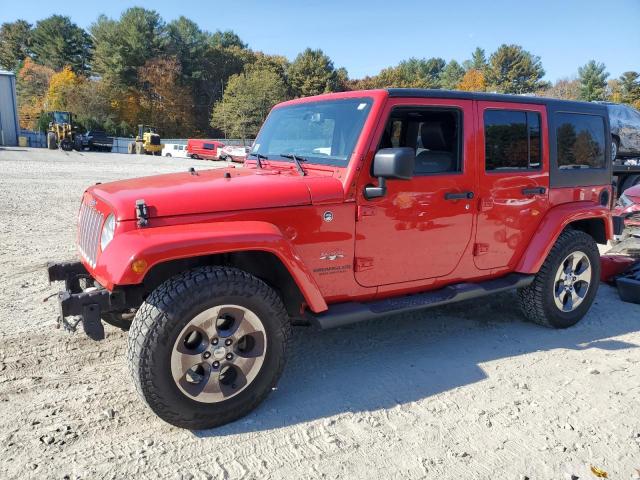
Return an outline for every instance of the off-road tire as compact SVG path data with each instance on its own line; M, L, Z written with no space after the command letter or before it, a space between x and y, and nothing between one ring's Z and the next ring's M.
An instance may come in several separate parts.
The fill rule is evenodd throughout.
M277 293L260 279L236 268L207 266L187 271L166 281L153 291L138 310L131 326L128 343L128 363L136 388L143 399L160 418L175 426L192 429L202 429L211 428L228 423L244 416L253 410L274 388L284 368L288 343L291 335L290 322L282 301ZM266 351L263 363L257 375L250 384L237 394L217 403L202 403L188 397L180 391L172 376L170 361L175 342L183 328L199 313L213 306L223 304L235 304L251 309L259 318L266 330Z
M127 146L127 152L130 154L135 154L136 150L135 147L136 143L134 142L130 142Z
M137 155L141 155L146 153L144 149L143 143L137 142L135 144L135 152Z
M58 148L56 138L56 134L53 132L48 132L47 135L47 148L51 150L54 150Z
M528 286L518 290L519 304L524 315L528 320L543 326L554 328L568 328L578 323L590 308L598 289L600 277L600 257L596 242L591 236L584 232L568 228L564 230L558 238L532 283ZM592 276L588 291L580 305L570 312L563 312L556 305L554 301L554 292L555 276L562 261L573 251L580 251L586 254L591 264Z

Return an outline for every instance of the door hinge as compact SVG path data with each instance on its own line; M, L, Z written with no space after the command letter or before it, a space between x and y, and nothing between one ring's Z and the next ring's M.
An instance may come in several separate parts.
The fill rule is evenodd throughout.
M369 257L355 257L354 262L354 270L355 272L359 272L371 269L373 268L373 258Z
M356 221L361 221L362 217L369 216L373 216L375 212L375 211L374 207L365 205L358 205L357 210Z
M473 255L475 256L479 256L488 253L489 249L489 245L484 243L476 243L474 246Z

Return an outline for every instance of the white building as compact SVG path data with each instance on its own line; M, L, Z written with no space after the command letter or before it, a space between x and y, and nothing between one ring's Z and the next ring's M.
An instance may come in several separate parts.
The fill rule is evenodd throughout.
M15 85L16 85L15 75L13 73L0 70L0 145L9 146L14 146L18 145L18 140L19 128Z

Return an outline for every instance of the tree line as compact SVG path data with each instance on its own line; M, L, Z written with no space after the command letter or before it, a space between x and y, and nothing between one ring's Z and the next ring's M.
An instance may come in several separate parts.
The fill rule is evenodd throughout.
M23 20L5 23L0 28L0 67L16 72L21 128L44 129L49 119L42 112L67 109L76 115L76 121L85 129L101 128L113 135L133 135L138 123L156 125L165 137L222 136L249 138L254 136L272 106L287 99L330 92L370 88L407 87L540 95L566 99L603 100L626 103L640 109L640 73L631 70L614 79L609 77L604 64L593 60L578 68L576 76L549 83L543 80L545 72L540 58L518 45L502 45L489 55L479 47L463 62L438 58L410 58L366 78L350 79L346 68L338 68L322 50L306 48L294 60L253 50L233 31L206 32L185 16L167 23L156 11L135 7L124 11L117 20L102 15L85 31L65 16L53 15L32 25Z

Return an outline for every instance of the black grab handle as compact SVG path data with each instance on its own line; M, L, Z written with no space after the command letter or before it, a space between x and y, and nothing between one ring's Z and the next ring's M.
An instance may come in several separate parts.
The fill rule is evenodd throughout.
M473 199L474 197L474 193L470 191L466 191L468 192L449 192L445 193L445 200L452 200L469 199Z
M522 194L530 196L531 195L538 195L543 194L547 191L545 187L536 187L534 188L526 188L522 189Z

